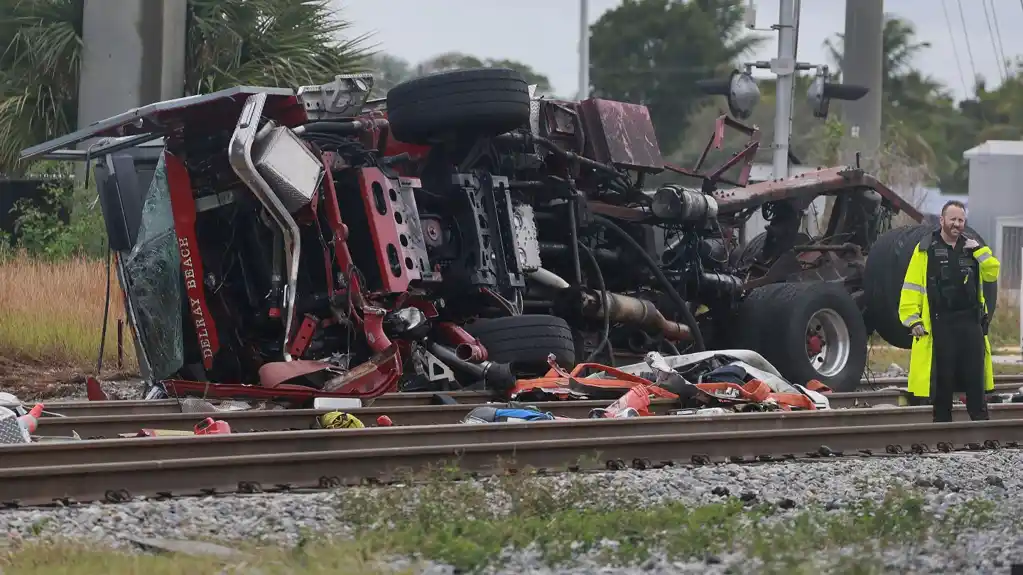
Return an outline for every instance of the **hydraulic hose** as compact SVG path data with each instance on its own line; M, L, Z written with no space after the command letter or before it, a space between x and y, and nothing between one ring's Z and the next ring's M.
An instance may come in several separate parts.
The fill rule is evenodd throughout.
M695 318L688 306L661 271L658 265L642 246L628 233L611 220L603 216L595 214L591 216L594 222L617 235L622 240L631 246L637 254L641 257L655 277L662 285L668 295L679 309L686 323L690 328L693 337L696 351L705 351L706 347L700 330Z

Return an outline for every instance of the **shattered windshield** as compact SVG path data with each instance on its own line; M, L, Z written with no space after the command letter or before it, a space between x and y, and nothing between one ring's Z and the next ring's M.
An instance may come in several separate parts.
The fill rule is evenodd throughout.
M122 254L126 283L125 287L134 312L137 332L150 365L152 377L157 380L166 378L179 369L183 363L182 320L182 278L168 184L163 156L161 154L144 200L139 234L135 247L126 255Z

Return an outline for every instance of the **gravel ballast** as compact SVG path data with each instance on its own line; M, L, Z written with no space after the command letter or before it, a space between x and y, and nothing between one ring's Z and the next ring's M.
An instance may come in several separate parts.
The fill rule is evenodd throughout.
M886 550L880 558L886 568L899 571L980 573L1007 572L1011 563L1023 563L1023 501L1016 497L1023 482L1018 472L1023 464L1023 450L993 451L896 457L871 457L750 465L728 464L640 471L630 470L582 475L562 475L539 479L555 490L585 482L588 498L601 503L634 498L649 506L674 502L703 505L719 502L732 495L746 501L776 503L790 515L816 503L836 514L860 500L879 502L893 488L904 488L922 494L927 512L938 516L975 500L993 502L993 519L981 528L964 532L951 543L931 540L911 547ZM0 538L10 541L60 539L97 542L119 548L131 547L126 537L147 537L293 545L312 532L345 538L353 536L353 526L339 520L338 512L350 507L368 492L361 488L326 492L246 495L142 501L115 505L95 504L0 511ZM575 556L568 566L548 568L533 548L506 553L489 571L496 573L724 573L731 568L745 572L756 567L740 554L723 554L686 562L671 559L655 552L635 567L605 568L593 550ZM428 573L453 573L453 569L437 564L428 567ZM831 562L844 552L833 548L822 560ZM613 550L617 542L608 539L604 546Z

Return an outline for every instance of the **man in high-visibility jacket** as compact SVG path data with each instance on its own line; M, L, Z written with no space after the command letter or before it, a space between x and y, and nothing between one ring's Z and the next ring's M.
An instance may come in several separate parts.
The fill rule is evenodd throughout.
M968 412L972 420L988 420L985 392L994 390L993 370L987 333L990 318L984 297L983 283L997 281L1000 265L990 248L964 236L965 206L954 199L943 206L938 230L924 238L914 249L902 286L899 308L900 320L913 335L909 374L909 392L917 398L930 398L933 405L933 420L937 422L952 421L953 396L956 391L965 392Z

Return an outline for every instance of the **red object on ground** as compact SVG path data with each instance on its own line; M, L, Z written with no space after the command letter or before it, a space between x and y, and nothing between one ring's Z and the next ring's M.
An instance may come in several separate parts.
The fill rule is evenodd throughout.
M194 431L196 435L225 434L230 434L231 431L229 423L223 420L215 420L209 417L208 417L195 425Z
M377 419L377 425L381 427L388 427L393 425L392 420L386 415L380 415Z
M86 380L87 399L90 401L106 401L109 399L103 390L99 381L94 377L89 376Z
M615 418L625 411L630 408L634 409L641 416L647 416L651 415L649 408L651 400L650 398L651 392L649 386L640 384L635 386L630 389L621 397L607 408L605 412L605 417L610 418Z

